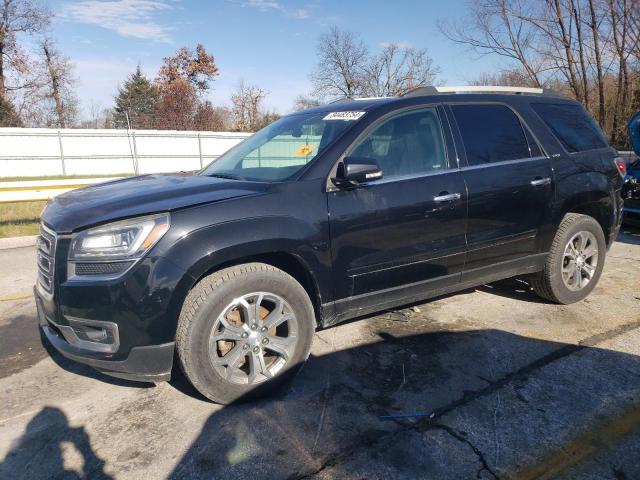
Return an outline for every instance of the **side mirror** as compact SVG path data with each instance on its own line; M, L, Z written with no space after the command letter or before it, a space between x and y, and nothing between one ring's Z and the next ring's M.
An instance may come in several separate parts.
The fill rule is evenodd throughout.
M338 164L336 177L331 179L335 186L339 188L345 188L354 187L362 183L382 178L383 174L376 160L368 157L346 157Z

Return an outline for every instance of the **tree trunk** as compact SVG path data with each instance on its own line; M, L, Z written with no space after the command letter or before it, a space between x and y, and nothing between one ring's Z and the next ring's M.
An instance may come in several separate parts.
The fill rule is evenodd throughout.
M601 127L604 128L605 120L605 96L604 89L603 70L601 57L599 33L598 26L594 4L594 0L589 0L589 7L591 20L590 24L594 45L594 49L597 75L598 97L598 120Z
M51 93L53 100L54 98L56 115L58 118L58 125L61 129L66 127L65 123L64 106L60 92L60 80L54 64L51 52L46 41L43 45L43 50L51 83Z
M617 9L614 0L609 0L610 13L611 17L612 35L616 52L618 56L618 64L617 87L611 134L611 143L615 148L618 140L618 133L620 118L624 116L624 112L626 108L627 93L624 89L628 89L628 71L626 59L626 41L628 14L627 1L623 0L622 5L623 7L622 18L619 18ZM622 31L619 37L619 22L622 21Z
M571 0L570 4L573 14L576 26L578 45L579 60L581 72L581 81L583 92L584 105L587 110L589 110L590 104L588 84L587 68L584 53L582 29L581 13L579 9L580 5L576 6L574 0Z
M630 19L630 9L629 11L627 0L622 0L622 27L621 50L620 60L623 80L622 84L621 105L621 114L624 122L628 118L629 114L628 107L629 92L630 86L629 72L627 58L628 27Z
M3 4L2 17L0 28L0 100L4 100L6 92L5 83L4 57L5 57L7 45L6 44L8 23L9 19L9 12L10 0L4 0Z
M560 29L561 35L561 40L564 48L567 65L567 75L571 89L573 90L576 97L580 102L582 99L582 93L577 80L575 69L575 63L570 38L565 25L562 14L562 8L559 0L555 0L554 3L555 17L556 15L555 21Z
M4 38L0 38L0 100L4 100L5 94L4 68L4 55L5 45Z

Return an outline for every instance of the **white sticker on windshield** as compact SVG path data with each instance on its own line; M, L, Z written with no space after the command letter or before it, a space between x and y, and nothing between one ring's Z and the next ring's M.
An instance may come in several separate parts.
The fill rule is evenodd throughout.
M326 115L322 120L334 120L353 121L357 120L362 117L366 113L363 111L340 111L336 112L332 112Z

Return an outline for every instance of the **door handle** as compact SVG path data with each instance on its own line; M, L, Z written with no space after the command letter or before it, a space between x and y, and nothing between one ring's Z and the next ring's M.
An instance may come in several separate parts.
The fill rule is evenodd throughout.
M460 200L462 194L458 193L454 193L452 194L446 194L435 196L433 197L433 201L440 203L453 201Z
M547 185L551 183L551 178L549 177L545 177L547 178L537 178L531 181L530 184L533 186L540 186Z

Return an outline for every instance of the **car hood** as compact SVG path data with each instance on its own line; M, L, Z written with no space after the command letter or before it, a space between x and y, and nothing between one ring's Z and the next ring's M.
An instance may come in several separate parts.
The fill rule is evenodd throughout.
M263 183L221 179L203 176L180 176L146 175L102 183L78 189L55 197L49 202L42 215L42 220L58 233L69 233L76 230L118 219L159 212L175 210L186 207L263 193L267 184Z

